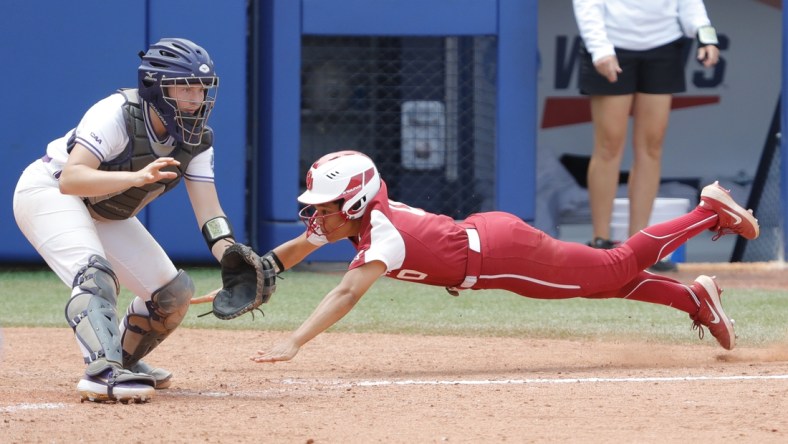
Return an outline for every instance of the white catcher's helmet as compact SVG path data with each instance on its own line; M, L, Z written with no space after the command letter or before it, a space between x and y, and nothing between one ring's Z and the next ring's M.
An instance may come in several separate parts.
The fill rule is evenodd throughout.
M298 201L303 204L310 205L323 204L343 199L341 213L348 219L357 219L363 215L368 204L380 189L381 179L373 161L368 156L356 151L347 150L327 154L316 161L310 168L306 176L307 190L298 197Z

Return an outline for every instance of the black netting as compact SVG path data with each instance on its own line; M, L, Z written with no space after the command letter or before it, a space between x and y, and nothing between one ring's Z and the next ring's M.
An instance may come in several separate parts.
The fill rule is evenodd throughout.
M753 208L761 229L760 236L752 241L742 241L743 251L740 260L744 262L754 262L782 260L783 236L781 195L780 186L780 169L781 159L779 147L775 147L772 161L769 166L766 180L760 194L760 198L757 206Z
M740 237L737 239L731 259L732 261L753 262L783 260L783 212L781 190L781 165L780 108L779 103L773 117L766 143L763 150L747 204L747 207L752 209L759 222L760 228L760 235L756 240L748 241Z
M488 36L462 37L376 37L304 36L302 40L302 80L300 165L301 189L305 187L303 179L311 163L324 154L344 149L354 149L364 152L374 160L388 185L391 198L434 212L462 218L473 212L494 209L496 76L496 38Z
M781 254L783 246L782 215L780 184L780 150L776 147L773 161L769 167L768 178L762 191L759 206L755 209L755 214L759 222L761 231L759 238L752 241L747 241L742 260L746 262L754 262L778 260L782 260Z

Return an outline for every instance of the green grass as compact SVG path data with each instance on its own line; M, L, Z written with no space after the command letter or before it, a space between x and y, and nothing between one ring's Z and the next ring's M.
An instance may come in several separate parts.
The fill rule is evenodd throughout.
M383 278L377 282L351 313L333 327L331 331L440 335L594 339L622 338L674 343L693 343L697 341L686 314L666 307L632 301L572 299L568 300L542 300L525 298L502 291L467 291L455 298L442 289ZM182 325L191 328L277 330L293 330L307 317L322 298L340 280L341 274L291 271L285 274L270 302L262 307L266 315L245 316L225 322L212 316L197 317L211 309L209 304L193 305ZM48 269L32 270L0 269L0 326L66 327L63 312L70 290ZM736 320L739 344L762 345L785 340L788 296L785 292L753 288L726 291L724 300L726 312ZM195 283L198 295L220 286L219 268L186 268ZM118 306L121 314L131 299L130 293L123 289Z

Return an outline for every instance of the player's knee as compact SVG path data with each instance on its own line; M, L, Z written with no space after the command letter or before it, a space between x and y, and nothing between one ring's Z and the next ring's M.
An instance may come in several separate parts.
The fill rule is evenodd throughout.
M193 281L185 271L180 270L175 278L167 284L154 292L151 297L151 301L148 304L148 308L151 314L151 324L153 329L162 332L169 332L173 330L182 322L189 308L190 299L194 296L195 290Z
M94 255L89 258L88 263L77 272L73 282L74 291L66 306L65 314L69 324L75 329L81 319L87 316L89 310L102 312L102 314L113 314L117 303L117 297L119 289L119 284L117 278L108 261L100 256Z
M119 291L119 283L116 275L110 263L104 258L98 255L92 255L89 259L87 264L80 269L77 273L72 284L72 288L78 287L83 290L88 291L98 296L108 300L115 300Z
M153 293L150 301L144 303L145 307L135 307L135 302L133 301L123 322L122 342L124 367L132 365L148 354L162 342L183 320L189 307L189 303L194 294L194 285L192 279L181 269L174 279Z

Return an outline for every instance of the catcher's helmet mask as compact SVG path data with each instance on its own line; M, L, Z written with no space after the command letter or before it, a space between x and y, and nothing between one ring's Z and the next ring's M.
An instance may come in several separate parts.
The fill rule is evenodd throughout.
M191 145L200 145L207 121L215 103L219 80L214 71L214 65L207 51L189 40L177 38L165 38L150 46L147 52L140 52L141 63L138 69L138 88L140 97L156 114L167 128L168 132L179 142ZM170 95L169 88L176 86L186 86L202 89L202 100L196 101L178 100ZM186 112L185 109L193 109L193 112Z

